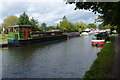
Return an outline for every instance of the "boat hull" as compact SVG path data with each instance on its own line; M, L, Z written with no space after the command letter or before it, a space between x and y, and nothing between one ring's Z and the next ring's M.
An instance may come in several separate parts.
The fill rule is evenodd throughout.
M95 46L103 46L105 44L105 40L92 40L92 45Z
M57 40L67 40L67 35L62 35L58 36L54 36L48 37L44 37L32 39L25 39L21 40L23 39L19 40L14 40L16 39L12 40L8 40L8 46L13 47L20 46L24 46L26 44L32 44L36 43L45 42Z

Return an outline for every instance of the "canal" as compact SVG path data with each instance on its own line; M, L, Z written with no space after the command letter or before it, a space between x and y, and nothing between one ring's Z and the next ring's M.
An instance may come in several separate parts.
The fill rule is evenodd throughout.
M21 47L19 47L4 49L2 51L2 77L5 78L81 78L84 74L89 68L92 64L95 59L96 59L97 55L97 53L102 49L100 48L92 47L91 44L91 36L83 36L85 37L80 37L72 38L68 40L62 41L58 41L42 43L29 45L25 45Z

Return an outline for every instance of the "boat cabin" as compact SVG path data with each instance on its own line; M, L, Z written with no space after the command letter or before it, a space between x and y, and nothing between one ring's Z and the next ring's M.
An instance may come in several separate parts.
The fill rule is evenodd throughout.
M42 31L40 32L32 32L31 36L33 37L31 38L36 38L45 37L50 36L48 37L58 35L63 35L65 33L62 31L53 31L45 32L47 31Z
M8 29L8 39L19 39L17 40L22 39L27 39L31 38L31 34L33 27L29 25L17 25L13 26L10 26Z

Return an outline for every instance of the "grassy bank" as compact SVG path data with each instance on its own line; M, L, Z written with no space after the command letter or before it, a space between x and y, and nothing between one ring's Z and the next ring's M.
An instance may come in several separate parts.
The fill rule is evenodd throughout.
M98 53L97 59L93 62L93 64L90 68L85 74L83 77L83 79L94 78L110 78L110 75L112 68L114 58L115 50L115 45L114 44L115 40L115 36L113 35L110 36L110 41L107 41L105 45L104 44L104 48Z

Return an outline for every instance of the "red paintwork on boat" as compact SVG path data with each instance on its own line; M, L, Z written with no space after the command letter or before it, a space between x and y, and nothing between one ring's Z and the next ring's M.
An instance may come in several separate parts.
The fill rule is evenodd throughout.
M97 42L92 42L92 44L97 44Z
M98 42L98 44L104 44L106 42Z
M92 44L105 44L105 42L92 42Z

